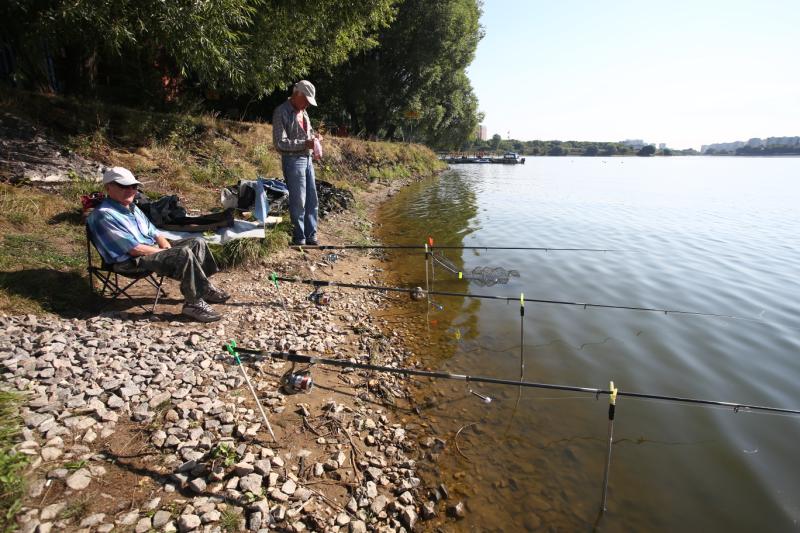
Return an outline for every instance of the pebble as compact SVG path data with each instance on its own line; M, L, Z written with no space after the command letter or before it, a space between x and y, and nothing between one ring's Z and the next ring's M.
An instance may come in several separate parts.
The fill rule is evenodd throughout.
M202 522L200 517L194 514L186 514L181 516L178 520L178 527L180 532L184 532L191 531L195 529L200 526Z
M170 512L163 510L158 510L154 515L152 519L152 527L156 529L160 529L170 521L172 516Z
M134 529L135 533L145 533L151 529L152 525L151 518L145 517L139 520L136 525Z
M320 438L320 446L277 453L259 442L265 431L248 394L229 394L245 386L238 369L223 362L215 353L218 338L253 310L226 309L227 316L212 329L182 322L119 319L112 315L82 320L49 319L42 323L35 317L0 317L0 370L14 387L29 391L31 400L20 412L25 424L20 451L40 462L47 479L30 479L30 498L42 498L46 480L61 479L73 491L83 490L106 474L107 458L96 443L113 437L120 424L138 423L155 452L153 459L162 481L141 509L122 510L109 500L106 511L78 519L58 519L67 502L56 502L42 509L27 521L41 532L71 530L98 532L116 529L131 531L220 531L225 511L241 512L240 530L246 525L264 529L365 531L387 531L412 530L426 506L416 510L414 496L420 488L409 453L421 437L391 420L365 396L352 402L325 401L323 406L310 402L297 408L313 424L323 417L335 418L350 438L339 430ZM335 310L344 309L343 322L360 326L354 346L365 354L382 335L369 313L384 302L379 294L333 302L324 314L305 300L306 293L289 286L285 295L302 320L291 323L256 309L268 328L255 328L253 344L265 348L335 351L341 338L353 332L336 324ZM278 414L289 406L273 375L288 368L283 362L246 364L268 414ZM346 484L360 478L345 512L335 511L298 480L308 474ZM389 344L380 344L381 358L399 365L406 352ZM351 456L362 476L351 470L350 439L367 442L371 447ZM388 375L380 383L381 391L402 392L399 379ZM87 465L73 472L61 465L84 460ZM345 370L341 375L354 384L358 375ZM217 456L215 450L224 442L230 451ZM258 284L254 284L252 298L262 297ZM398 495L396 500L378 493L378 487L387 494ZM170 492L168 508L160 499ZM154 477L145 479L151 492ZM259 499L250 505L248 492Z
M71 489L76 490L82 490L88 487L91 482L91 476L89 470L85 468L81 468L76 471L71 475L67 477L66 482L67 486Z

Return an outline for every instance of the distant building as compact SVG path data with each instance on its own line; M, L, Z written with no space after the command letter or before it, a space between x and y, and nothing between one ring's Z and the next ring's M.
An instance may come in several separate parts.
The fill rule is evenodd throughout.
M623 141L619 141L621 142L619 143L630 147L637 150L642 148L645 146L645 142L643 140L639 139L627 139Z
M479 128L478 136L479 140L484 141L488 140L489 136L488 135L488 128L484 125L480 125Z
M658 145L658 149L661 150L665 150L667 147L666 143L659 143Z

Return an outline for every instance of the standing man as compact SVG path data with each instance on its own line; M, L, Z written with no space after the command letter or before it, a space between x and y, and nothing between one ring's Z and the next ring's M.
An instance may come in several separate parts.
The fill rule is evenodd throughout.
M180 289L185 299L182 314L200 322L214 322L222 317L206 303L223 303L231 297L228 293L212 285L208 278L219 270L204 238L190 238L171 243L157 230L133 201L140 183L128 169L121 167L114 167L104 171L103 180L107 196L90 215L87 220L92 240L106 263L112 265L113 270L121 274L138 272L142 269L149 270L180 281Z
M309 105L316 106L314 85L306 80L301 80L294 85L292 96L275 109L272 122L274 147L281 154L283 175L289 191L289 211L293 229L292 245L318 245L317 235L318 201L312 157L315 139L320 142L323 137L313 134L311 124L306 109Z

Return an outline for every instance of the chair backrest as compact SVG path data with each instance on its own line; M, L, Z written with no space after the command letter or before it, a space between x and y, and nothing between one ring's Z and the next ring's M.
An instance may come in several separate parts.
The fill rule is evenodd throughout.
M98 249L89 225L87 221L85 225L87 258L87 266L89 271L99 268L100 269L107 269L107 266L103 258ZM99 258L99 267L94 267L93 256L93 250Z

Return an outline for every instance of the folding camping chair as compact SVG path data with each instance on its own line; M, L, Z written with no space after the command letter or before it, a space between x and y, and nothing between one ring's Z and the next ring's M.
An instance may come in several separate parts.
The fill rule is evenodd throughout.
M87 260L90 288L92 292L102 296L110 296L111 300L104 305L103 309L115 301L119 296L123 295L132 301L146 312L152 314L161 296L166 294L162 288L164 276L156 277L156 273L144 269L140 271L119 273L114 270L112 265L105 262L97 249L88 225L86 224ZM133 297L127 291L143 279L156 289L155 297L152 305L149 309L140 304L136 303ZM99 258L100 266L94 266L93 249ZM99 291L95 291L95 280L99 281L101 285ZM120 283L120 275L124 279Z

